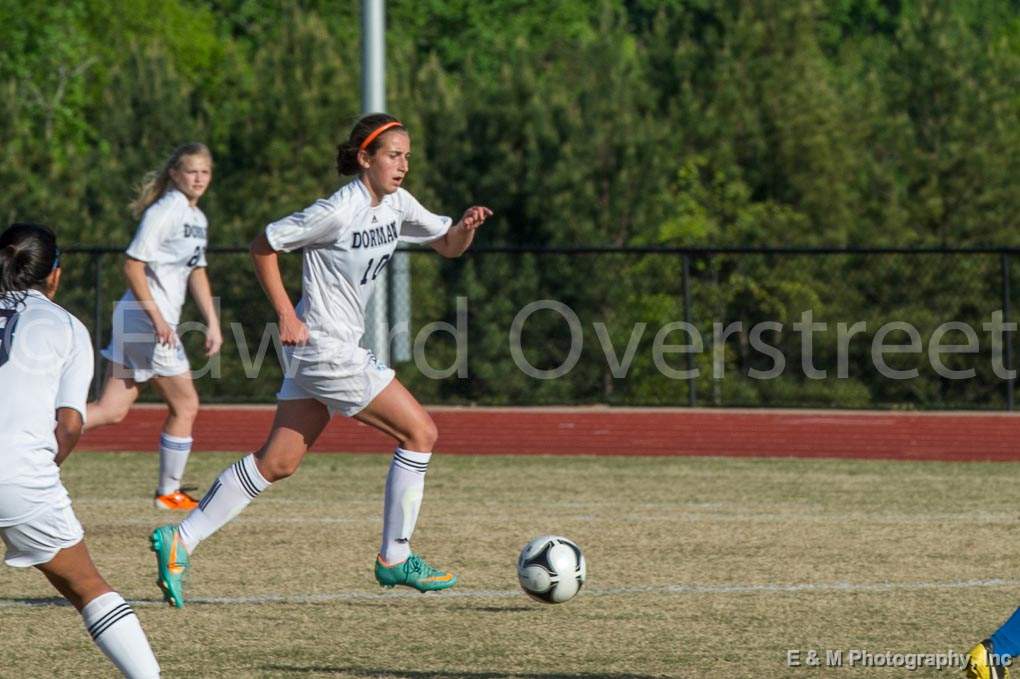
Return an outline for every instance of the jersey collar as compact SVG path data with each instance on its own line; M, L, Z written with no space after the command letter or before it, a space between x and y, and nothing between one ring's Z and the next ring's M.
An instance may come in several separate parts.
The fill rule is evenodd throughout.
M357 188L370 203L371 199L371 194L360 176L353 181L357 184ZM372 210L384 205L389 206L393 199L393 194L388 194L381 197L379 205L375 206L370 206Z

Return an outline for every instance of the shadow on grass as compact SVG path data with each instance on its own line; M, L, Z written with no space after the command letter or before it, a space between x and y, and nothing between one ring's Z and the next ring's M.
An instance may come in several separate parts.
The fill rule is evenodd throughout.
M54 596L50 597L0 597L0 609L12 607L41 607L56 606L60 607L71 606L70 602L63 597ZM129 605L147 607L167 607L167 603L163 599L155 598L127 598L126 601ZM218 605L219 602L195 601L188 600L188 606L207 605Z
M33 607L56 606L70 606L71 604L64 597L0 597L0 606L18 606Z
M479 612L490 613L534 613L538 609L528 606L458 606L450 608L455 610L459 610Z
M324 673L344 674L352 676L375 677L382 679L661 679L668 675L653 675L622 673L536 673L445 671L400 671L376 669L323 666L276 665L263 665L261 669L275 672L299 674Z
M0 597L0 608L17 606L32 607L61 606L70 606L69 602L61 597ZM461 605L454 608L461 610L467 610L486 613L526 613L537 611L536 607L527 605L507 606L487 606ZM132 598L127 601L130 605L147 606L166 606L166 602L157 598ZM188 606L216 606L225 603L218 600L205 600L201 598L187 600ZM350 607L377 607L379 602L344 601L344 605ZM286 603L288 602L267 601L262 603ZM309 605L314 605L318 602L309 602Z

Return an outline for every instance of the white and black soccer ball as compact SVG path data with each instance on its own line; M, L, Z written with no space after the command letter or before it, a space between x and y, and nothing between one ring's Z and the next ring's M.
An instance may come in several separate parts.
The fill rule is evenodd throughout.
M534 599L547 603L561 603L567 601L576 595L586 580L586 563L583 553L577 544L567 538L559 536L541 536L531 541L522 549L517 562L517 572L520 584L526 593Z

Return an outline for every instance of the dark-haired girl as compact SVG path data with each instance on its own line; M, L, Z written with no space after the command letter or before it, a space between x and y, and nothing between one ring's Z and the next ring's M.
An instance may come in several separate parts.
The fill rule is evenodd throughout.
M0 451L0 534L6 547L5 563L11 567L37 567L80 613L90 635L107 657L128 677L159 677L159 668L137 617L119 594L111 589L96 569L83 540L83 529L72 509L70 499L60 479L59 466L78 442L86 413L86 399L93 372L93 354L88 331L74 316L52 301L60 282L59 250L52 230L33 224L13 224L0 235Z
M207 219L197 205L211 182L212 158L207 146L193 142L176 148L160 170L147 176L131 206L134 216L142 218L134 238L126 251L124 273L129 287L114 309L111 342L102 353L110 362L100 400L89 404L89 429L123 421L144 383L151 380L167 404L169 410L159 441L159 474L153 502L157 509L192 510L198 502L180 488L192 444L192 432L200 401L190 373L190 365L176 331L188 288L206 321L206 356L217 354L222 344L222 335L206 271Z
M166 600L177 606L184 605L181 580L195 547L236 515L273 482L291 476L335 412L352 417L393 437L397 443L386 480L382 542L375 564L375 579L383 586L405 585L422 591L446 589L457 583L454 575L431 566L409 548L422 500L425 475L437 436L436 426L421 405L395 378L395 373L358 344L365 330L365 307L380 273L389 262L399 241L426 243L444 257L457 257L468 249L479 226L493 213L487 207L470 206L458 222L429 212L401 186L408 172L411 143L407 130L394 116L374 113L361 119L338 150L339 174L358 176L330 197L320 199L306 209L268 225L250 246L257 275L278 316L282 342L288 347L275 422L264 446L223 471L196 509L178 526L160 526L151 536ZM280 274L277 253L301 250L303 259L302 298L295 309Z

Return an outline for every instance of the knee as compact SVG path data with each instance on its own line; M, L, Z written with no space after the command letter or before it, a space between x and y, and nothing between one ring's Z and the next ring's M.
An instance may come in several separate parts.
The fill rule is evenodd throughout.
M256 456L256 465L259 472L267 482L273 483L286 478L294 474L300 465L300 457L294 458L278 457L270 458Z
M101 399L97 402L88 404L85 428L90 429L101 426L112 424L118 424L125 420L130 411L131 406L131 402L118 402L115 400L105 400Z
M130 406L128 405L123 406L119 405L114 407L109 411L108 420L110 424L119 424L125 420L130 411Z
M175 417L193 422L197 417L199 410L199 400L196 393L187 397L176 400L168 406Z
M438 438L438 430L434 422L431 417L426 416L424 420L418 423L409 433L409 434L402 443L402 447L409 450L421 452L431 452L433 449Z

